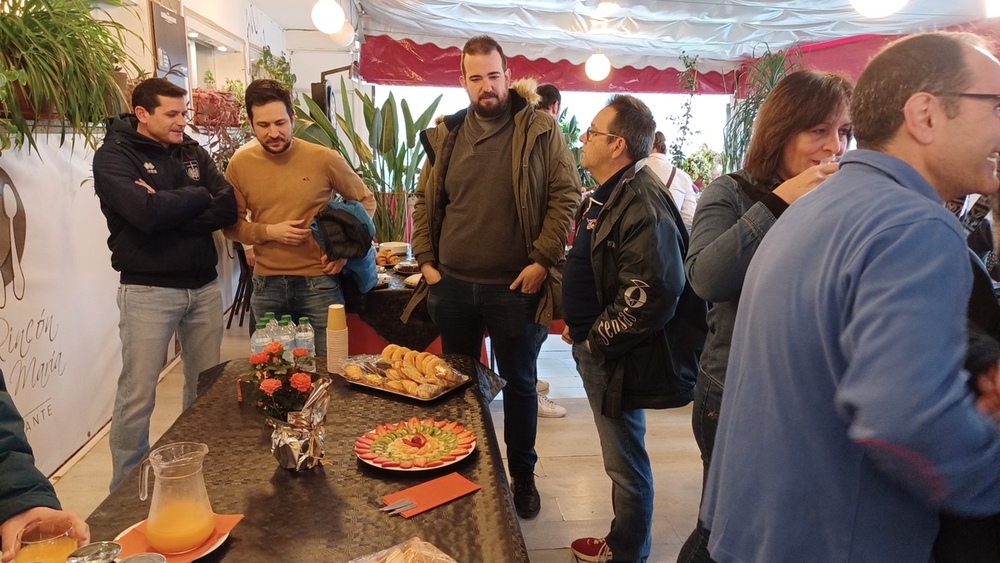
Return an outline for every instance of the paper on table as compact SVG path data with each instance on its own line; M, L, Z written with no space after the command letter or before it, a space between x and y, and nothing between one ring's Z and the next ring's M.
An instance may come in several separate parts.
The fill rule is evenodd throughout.
M226 515L215 514L215 529L212 534L202 545L195 549L181 554L165 555L168 563L188 563L216 549L222 541L243 518L244 514ZM122 547L121 558L142 553L156 552L148 543L145 534L146 522L145 520L116 540Z
M409 518L470 493L478 491L482 488L455 472L449 474L383 497L383 502L388 505L401 499L405 498L413 502L417 507L400 513L404 518Z

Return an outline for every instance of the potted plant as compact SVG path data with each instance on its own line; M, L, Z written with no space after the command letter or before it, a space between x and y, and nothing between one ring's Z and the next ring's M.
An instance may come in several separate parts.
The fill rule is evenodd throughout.
M346 91L346 85L342 77L341 86L343 114L335 115L340 131L347 137L354 154L349 153L334 127L323 111L308 97L304 98L309 111L299 110L295 135L338 150L352 165L374 194L378 206L374 219L377 239L381 242L405 240L410 217L408 199L417 186L419 171L426 153L417 138L418 133L428 126L442 96L438 96L415 120L405 99L398 104L391 93L382 107L378 107L369 96L359 91L355 91L363 105L363 114L368 135L367 141L357 134Z
M264 46L262 52L261 56L253 65L254 70L253 74L255 78L270 78L279 81L291 91L297 78L291 71L291 65L283 53L279 56L275 56L272 52L269 46Z
M738 76L735 91L738 97L741 91L744 96L736 98L731 115L724 128L724 148L722 160L724 172L731 172L741 167L750 141L753 123L760 107L766 97L783 77L802 67L795 52L780 51L772 54L767 48L761 57L748 63L744 72Z
M577 144L581 133L578 122L575 116L571 117L567 122L566 117L568 110L564 109L561 113L558 120L565 139L576 164L581 184L585 190L590 190L597 187L597 183L589 173L581 166L582 154L582 147Z
M231 158L240 147L254 137L247 121L244 99L245 88L241 80L227 80L223 90L203 88L193 89L191 100L194 112L192 126L206 137L206 144L220 172L224 173Z
M81 134L88 145L97 147L104 118L122 111L124 98L116 82L114 64L120 65L137 74L140 70L125 50L125 33L133 33L117 22L95 19L92 15L99 5L123 7L124 0L0 0L0 66L7 76L0 83L0 103L3 107L3 144L18 148L26 144L31 148L36 148L34 136L39 125L59 127L61 143L73 132ZM17 72L16 80L9 75Z

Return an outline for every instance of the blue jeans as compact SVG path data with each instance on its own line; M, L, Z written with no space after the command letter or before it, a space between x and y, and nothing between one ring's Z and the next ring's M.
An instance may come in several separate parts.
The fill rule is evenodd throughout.
M572 352L592 409L600 441L606 473L612 479L612 501L614 516L606 541L611 550L615 562L645 562L650 555L654 489L650 461L644 445L645 423L645 414L643 410L624 410L621 419L608 418L601 414L604 394L612 374L612 367L598 362L586 347L585 343L573 343Z
M508 466L511 473L532 472L537 461L535 446L537 423L537 359L540 347L540 340L547 332L547 328L534 322L539 296L512 291L506 286L469 283L444 275L439 283L430 286L427 302L428 312L441 333L443 352L447 354L462 354L479 359L484 333L488 331L495 353L499 375L508 382L503 390L504 424L504 438L507 448Z
M183 409L188 408L196 399L198 378L201 372L219 363L223 324L221 292L214 281L198 289L182 289L126 284L119 286L117 301L120 311L120 336L122 344L123 369L119 378L109 439L113 465L112 492L139 465L149 449L149 433L150 417L154 407L156 387L166 356L170 338L175 332L180 343L184 374Z
M695 438L700 450L703 463L703 495L708 474L716 436L724 387L718 380L702 370L698 376L696 392L692 415L692 425ZM679 553L677 563L714 563L707 549L711 531L705 529L699 517L695 528L686 540Z
M274 312L279 320L282 314L290 314L296 324L301 316L307 316L316 333L315 346L317 355L326 355L326 330L329 305L345 303L338 276L262 276L254 275L252 279L253 291L251 298L251 311L254 319L259 319L268 311Z

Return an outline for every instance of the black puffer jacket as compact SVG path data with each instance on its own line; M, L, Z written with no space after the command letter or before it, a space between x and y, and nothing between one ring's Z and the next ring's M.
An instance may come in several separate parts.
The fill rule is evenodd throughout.
M107 120L107 136L94 157L94 184L110 229L108 244L112 254L112 267L121 273L121 283L189 289L198 288L215 279L218 259L211 232L235 223L237 211L232 188L218 171L209 154L195 141L186 135L182 143L164 148L160 143L136 132L136 118L129 114ZM157 192L151 194L135 180L142 180Z
M706 333L707 304L695 295L685 278L683 265L688 243L687 231L676 207L652 172L641 163L627 171L602 208L591 243L591 260L598 291L598 299L603 311L588 335L591 352L598 358L616 365L603 404L602 415L618 418L621 411L643 408L669 408L683 406L692 401L700 356Z

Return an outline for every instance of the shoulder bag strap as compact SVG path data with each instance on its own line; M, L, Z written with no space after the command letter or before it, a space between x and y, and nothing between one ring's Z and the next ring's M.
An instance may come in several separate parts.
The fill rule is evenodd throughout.
M745 194L755 203L761 201L765 194L768 192L761 188L757 185L749 182L741 176L735 173L730 173L726 175L734 180Z

